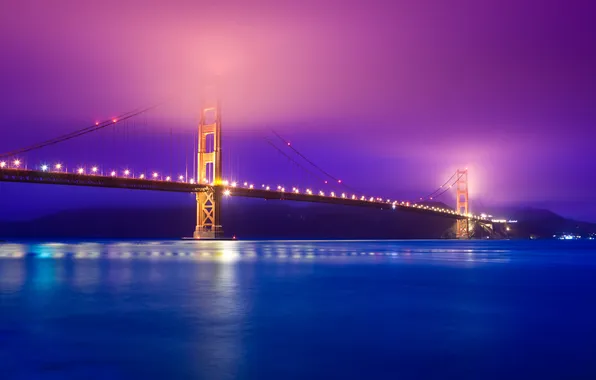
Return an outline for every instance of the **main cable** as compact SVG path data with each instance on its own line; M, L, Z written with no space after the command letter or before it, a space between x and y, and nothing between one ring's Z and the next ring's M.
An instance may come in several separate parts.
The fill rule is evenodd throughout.
M448 186L444 188L445 189L438 194L433 197L433 198L437 198L439 197L449 190L452 186L458 182L460 178L461 178L466 174L464 173L463 173L458 176L455 181ZM453 177L454 176L450 177L453 178ZM457 172L456 173L457 175Z
M166 102L161 102L145 108L138 108L133 111L127 112L115 118L98 122L91 126L87 127L47 140L13 151L0 154L0 158L3 158L13 156L42 148L85 135L105 128L147 112L156 108L164 104Z
M426 196L421 198L424 200L425 199L431 199L438 196L436 194L441 191L447 186L451 186L454 184L449 185L449 182L457 175L457 171L452 174L452 175L446 182L434 191Z
M360 192L345 184L342 180L332 175L307 157L297 149L287 140L274 130L271 132L276 135L276 137L282 141L284 145L291 149L292 151L315 168L320 172L326 176L352 192L357 193ZM327 181L324 182L327 183Z
M313 176L322 181L323 179L318 175L302 165L297 161L277 146L267 138L263 137L264 140L275 149L293 163L306 172Z

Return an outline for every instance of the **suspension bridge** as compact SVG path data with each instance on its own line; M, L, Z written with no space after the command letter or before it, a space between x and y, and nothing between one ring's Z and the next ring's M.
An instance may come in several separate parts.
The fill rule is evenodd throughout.
M221 216L222 197L240 197L333 204L428 214L453 219L456 238L470 238L477 226L488 232L494 231L496 222L484 214L476 215L469 211L468 169L457 170L446 182L434 191L414 201L383 198L357 193L336 177L325 171L275 131L276 136L290 152L321 172L325 179L324 184L334 183L338 189L330 191L298 186L286 187L281 185L271 186L263 183L239 182L224 178L222 168L222 134L221 107L219 101L212 101L201 108L196 145L196 174L173 176L156 172L140 172L129 169L121 170L106 170L97 166L77 166L68 170L64 163L42 164L32 168L27 166L23 158L27 153L94 133L117 125L151 111L155 106L136 110L82 129L0 155L0 182L13 182L142 190L196 194L196 224L193 234L194 239L211 239L223 237L223 228ZM456 200L454 209L435 206L426 202L436 199L453 188ZM296 160L271 141L266 141L290 160L297 164Z

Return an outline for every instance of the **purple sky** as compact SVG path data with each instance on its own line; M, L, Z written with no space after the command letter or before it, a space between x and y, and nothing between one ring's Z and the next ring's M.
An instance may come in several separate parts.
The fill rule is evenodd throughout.
M438 186L458 167L469 167L473 211L504 205L532 205L548 207L564 215L596 222L596 194L593 190L596 155L596 42L595 5L589 1L430 0L426 1L162 1L48 1L4 0L0 5L0 65L1 127L0 151L4 152L93 123L173 95L181 99L145 119L152 131L143 147L135 147L134 136L128 142L132 158L105 143L104 149L129 161L121 164L137 167L150 160L167 161L167 146L156 145L170 132L183 136L195 127L201 90L210 76L220 75L228 155L228 172L257 181L272 180L294 181L280 163L263 169L273 156L259 136L272 127L292 139L296 146L355 188L395 198L427 193ZM0 206L27 205L25 215L71 207L126 203L188 204L187 197L156 195L132 195L122 192L75 189L49 189L23 185L1 185ZM24 157L33 167L42 157L77 164L82 161L79 150L67 147ZM49 207L38 195L47 193L60 200ZM190 150L193 142L180 137L176 144ZM80 150L100 149L89 141Z

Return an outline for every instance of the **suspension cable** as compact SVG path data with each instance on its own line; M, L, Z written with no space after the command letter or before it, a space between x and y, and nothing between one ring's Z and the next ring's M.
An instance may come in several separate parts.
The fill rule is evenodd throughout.
M20 154L39 149L78 137L103 129L109 126L112 126L118 123L142 114L154 109L164 104L166 102L162 102L145 108L138 108L134 110L123 114L115 118L98 122L91 126L87 127L44 141L13 151L0 154L0 158L3 158Z
M347 185L340 179L332 175L307 157L297 149L287 140L274 130L271 132L276 135L278 139L280 139L284 144L286 146L292 150L296 154L315 168L320 172L326 176L352 192L356 193L360 192ZM327 183L327 181L324 182Z
M452 174L452 175L447 181L434 191L421 199L426 199L436 197L436 194L443 190L444 190L445 187L448 186L449 182L457 175L457 171ZM452 186L452 185L453 184L449 185Z
M298 155L307 162L328 177L341 184L341 180L335 177L329 173L324 170L319 166L309 159L295 148L296 147L293 147L289 141L285 139L275 131L273 129L272 131L285 145L291 149Z
M263 137L264 140L275 149L293 163L306 172L318 179L322 181L324 180L318 175L307 168L305 167L277 146L267 138Z
M437 198L439 197L449 190L452 186L458 182L460 178L461 178L466 174L464 173L463 173L459 175L454 182L450 183L448 186L444 186L444 190L443 190L432 198ZM452 179L457 173L457 172L451 177ZM423 200L425 200L424 198Z

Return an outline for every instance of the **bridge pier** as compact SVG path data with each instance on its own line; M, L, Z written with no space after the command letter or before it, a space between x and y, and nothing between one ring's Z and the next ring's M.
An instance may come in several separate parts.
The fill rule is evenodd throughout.
M219 222L220 218L220 204L221 194L212 187L208 190L196 193L197 211L196 227L192 238L199 239L216 239L222 237L223 233L223 229Z
M471 230L473 231L474 227L470 225L471 221L467 218L463 219L458 219L455 226L456 236L457 239L469 239L472 237Z

